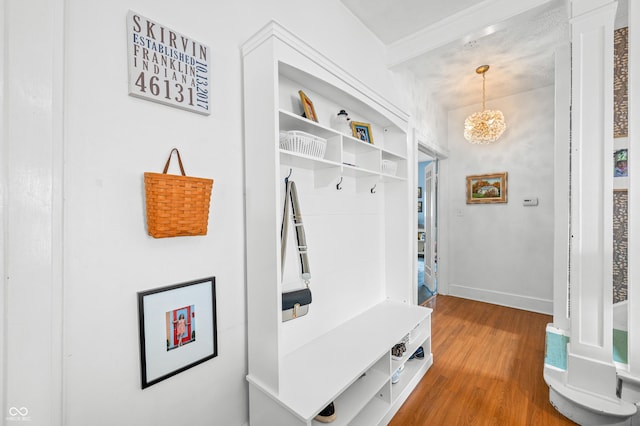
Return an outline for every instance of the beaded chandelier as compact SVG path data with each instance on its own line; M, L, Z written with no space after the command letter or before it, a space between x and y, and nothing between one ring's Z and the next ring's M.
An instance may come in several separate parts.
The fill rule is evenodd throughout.
M476 73L481 74L483 78L482 93L482 111L474 113L466 118L464 126L464 136L470 143L477 144L486 144L494 142L499 138L506 129L506 125L503 113L498 110L485 110L485 74L489 69L489 65L482 65L476 69Z

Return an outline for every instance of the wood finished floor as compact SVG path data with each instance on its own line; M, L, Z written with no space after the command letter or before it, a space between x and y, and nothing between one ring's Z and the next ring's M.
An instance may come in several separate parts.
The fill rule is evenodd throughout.
M480 425L512 426L526 425L539 426L576 425L556 411L549 403L548 388L543 379L543 364L545 341L545 326L553 320L551 316L448 296L439 295L427 302L426 306L433 308L432 321L432 352L434 356L434 363L413 392L392 420L390 426L429 426Z

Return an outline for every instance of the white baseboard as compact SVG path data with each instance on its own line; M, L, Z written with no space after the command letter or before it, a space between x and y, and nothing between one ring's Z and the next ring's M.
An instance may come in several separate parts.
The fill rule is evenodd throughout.
M544 314L553 315L553 301L551 300L537 298L483 289L468 287L454 284L450 284L449 289L449 295L479 301L530 311Z

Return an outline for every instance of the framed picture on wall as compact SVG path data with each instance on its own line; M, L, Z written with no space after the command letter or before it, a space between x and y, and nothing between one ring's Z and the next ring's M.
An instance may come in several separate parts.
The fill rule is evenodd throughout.
M371 129L371 125L367 123L358 122L354 121L351 121L352 134L354 138L355 138L368 143L373 144L373 141Z
M318 122L318 120L313 103L303 91L299 90L299 94L303 108L304 112L306 118L313 121Z
M422 201L418 201L418 213L422 213L423 211L423 203Z
M422 187L418 187L417 190L417 198L422 198Z
M614 172L614 177L628 177L628 149L620 149L615 151L614 152L614 165L615 163Z
M139 332L141 364L141 388L146 388L217 356L217 335L215 277L202 279L149 290L138 293Z
M507 172L499 173L477 175L466 176L466 200L467 204L507 203Z

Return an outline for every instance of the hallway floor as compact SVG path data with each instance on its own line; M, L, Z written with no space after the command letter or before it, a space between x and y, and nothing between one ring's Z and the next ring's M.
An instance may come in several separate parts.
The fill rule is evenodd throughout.
M546 324L552 321L551 316L448 296L437 295L425 304L434 309L432 317L432 348L434 363L405 403L391 421L390 426L455 425L536 426L575 425L554 409L549 402L547 386L543 379L543 366Z

